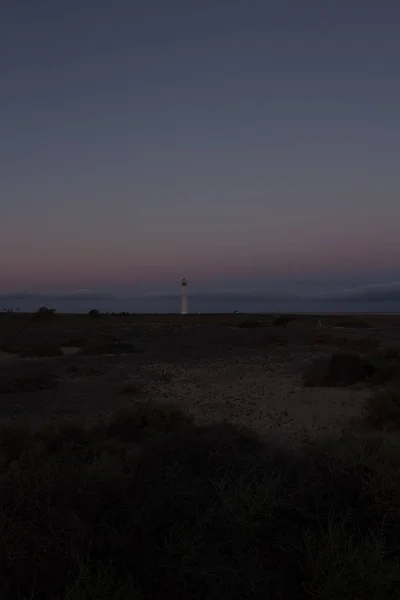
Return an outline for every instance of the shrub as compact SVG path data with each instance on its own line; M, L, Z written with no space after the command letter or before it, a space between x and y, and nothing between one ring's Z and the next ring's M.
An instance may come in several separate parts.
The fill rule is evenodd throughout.
M385 348L380 351L380 355L385 359L390 361L394 361L399 364L400 358L400 348L398 347L387 347L389 348Z
M62 345L68 347L80 347L84 346L87 342L85 338L71 338L73 339L68 339L63 341Z
M93 342L88 344L82 348L82 353L89 356L98 356L106 354L112 354L116 355L125 354L134 354L140 352L135 345L129 342L111 341L105 340L98 343Z
M19 336L15 335L7 336L1 338L0 344L0 348L2 351L14 354L18 354L24 350L24 342Z
M167 434L164 419L153 421L161 436L148 441L141 420L130 422L126 432L120 416L92 429L65 423L35 431L11 427L0 429L0 511L2 527L0 545L0 596L9 600L32 598L70 600L80 599L157 600L168 597L175 598L234 600L253 598L348 600L355 598L386 600L397 597L400 577L400 448L398 440L386 437L354 438L307 447L297 455L230 425L181 428L181 420L173 418ZM141 452L131 435L137 425L143 445ZM155 405L143 404L141 410L153 411Z
M371 357L371 359L375 368L375 372L370 382L373 385L381 386L386 384L397 379L400 373L400 366L398 360L385 357L384 355L379 354Z
M303 375L303 383L307 386L319 386L342 387L351 385L368 380L376 373L376 368L370 360L357 354L345 353L335 353L329 358L320 358L314 361Z
M61 350L59 346L48 344L42 344L40 345L26 348L22 350L19 354L20 357L25 358L55 357L62 356Z
M260 340L260 344L262 347L274 345L279 346L286 346L289 344L289 340L285 337L283 332L278 334L270 332L268 333L262 337L262 340Z
M263 323L261 321L257 320L246 320L238 324L238 327L243 328L251 329L261 327L263 326Z
M130 380L125 382L122 388L121 393L125 394L136 395L140 395L143 393L144 389L142 385L138 382L134 380Z
M389 386L387 389L379 391L366 400L364 407L366 420L369 424L380 429L386 428L391 429L400 427L400 386Z
M356 338L352 337L347 337L335 335L325 332L319 332L314 336L313 341L314 344L323 345L328 345L345 351L352 352L366 353L375 352L379 347L379 340L369 337Z
M44 306L38 309L34 316L35 321L36 320L46 320L54 316L56 312L54 308L48 308Z
M106 430L107 436L117 438L123 442L138 442L144 439L147 440L153 436L161 433L166 434L180 427L190 424L192 420L188 415L177 408L166 403L143 401L137 401L130 407L122 410L116 413L112 420L106 426Z
M91 309L88 314L89 314L90 317L96 318L100 316L100 314L99 310L95 309Z
M354 318L352 319L348 319L338 323L335 327L354 328L360 328L364 329L370 327L370 324L366 321L362 319L358 318Z
M280 315L282 316L278 316L274 321L274 326L279 326L286 327L288 323L296 319L295 318L294 316L284 315Z
M340 345L343 350L335 354L330 358L319 358L309 368L304 375L304 384L309 385L349 385L363 381L373 386L380 386L384 385L400 376L400 363L398 355L395 349L379 351L372 345L367 344L367 340L350 340L339 338L345 342ZM368 357L355 353L363 349L371 352ZM333 336L331 344L328 337L322 339L331 345L335 345L336 340Z
M41 370L34 372L30 372L18 374L14 372L4 372L0 374L0 393L26 393L56 388L59 382L58 378L55 374Z
M65 373L70 376L82 377L86 377L99 376L105 373L103 369L100 365L76 365L72 364L72 365L67 366Z

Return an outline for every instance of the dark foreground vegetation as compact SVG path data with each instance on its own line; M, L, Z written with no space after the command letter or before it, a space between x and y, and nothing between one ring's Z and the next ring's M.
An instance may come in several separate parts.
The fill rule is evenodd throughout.
M136 402L129 411L88 427L70 422L33 431L19 426L4 426L1 431L0 536L0 597L9 600L37 599L46 600L156 600L164 598L199 600L226 600L250 598L337 600L355 599L382 600L400 597L400 442L394 434L358 436L311 446L293 453L263 442L252 434L224 424L200 428L177 409L148 402Z
M95 309L88 315L59 315L44 307L34 315L4 314L0 339L0 350L12 354L0 368L0 389L3 413L19 403L44 415L57 416L57 408L76 409L76 419L46 426L41 419L28 419L36 428L13 424L0 427L0 600L162 600L308 599L313 600L385 600L400 597L400 352L396 336L388 346L373 327L399 326L394 317L354 318L335 317L309 318L307 323L292 315L210 315L166 316L100 315ZM311 358L296 374L305 386L320 388L321 399L326 388L360 386L367 390L364 412L353 435L288 450L227 424L200 427L176 408L151 401L139 376L141 366L167 360L173 365L189 359L195 364L207 356L212 369L214 356L232 360L231 348L255 358L264 357L267 370L270 348L285 352L299 347ZM107 419L99 413L126 400L130 408ZM78 413L86 397L81 391L87 384L93 411ZM151 375L166 383L174 374L161 371ZM63 356L64 348L77 349L77 355Z
M390 351L378 352L368 355L351 352L335 352L329 356L325 356L317 359L308 367L303 376L303 381L306 386L315 387L344 387L362 382L374 386L384 385L392 381L400 382L400 356L394 349Z

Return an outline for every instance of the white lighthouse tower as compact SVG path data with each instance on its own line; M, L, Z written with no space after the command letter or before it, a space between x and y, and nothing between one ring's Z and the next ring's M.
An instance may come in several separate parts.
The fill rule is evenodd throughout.
M181 281L181 314L185 316L188 312L188 308L187 287L187 281L184 277Z

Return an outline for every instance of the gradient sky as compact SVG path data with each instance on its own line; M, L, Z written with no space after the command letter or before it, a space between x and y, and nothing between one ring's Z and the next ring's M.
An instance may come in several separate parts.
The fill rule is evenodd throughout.
M373 283L400 279L400 3L396 0L83 0L3 0L0 10L0 259L1 265L0 292L19 290L171 290L184 274L200 289L285 286L337 282Z

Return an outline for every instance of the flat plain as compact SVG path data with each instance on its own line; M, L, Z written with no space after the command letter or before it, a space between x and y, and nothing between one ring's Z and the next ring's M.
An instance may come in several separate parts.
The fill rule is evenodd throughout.
M138 401L157 400L175 405L187 412L200 424L231 423L253 429L264 436L290 443L297 443L342 430L362 416L363 405L372 392L362 381L346 386L305 386L303 380L304 372L316 359L345 351L367 356L400 347L400 315L296 315L280 317L276 315L102 315L98 316L54 314L45 319L25 314L8 314L0 316L0 420L40 424L47 420L70 419L96 420Z
M160 600L170 597L186 600L292 600L390 600L400 597L400 315L113 315L61 315L46 311L30 315L5 313L0 318L0 598L11 600Z

